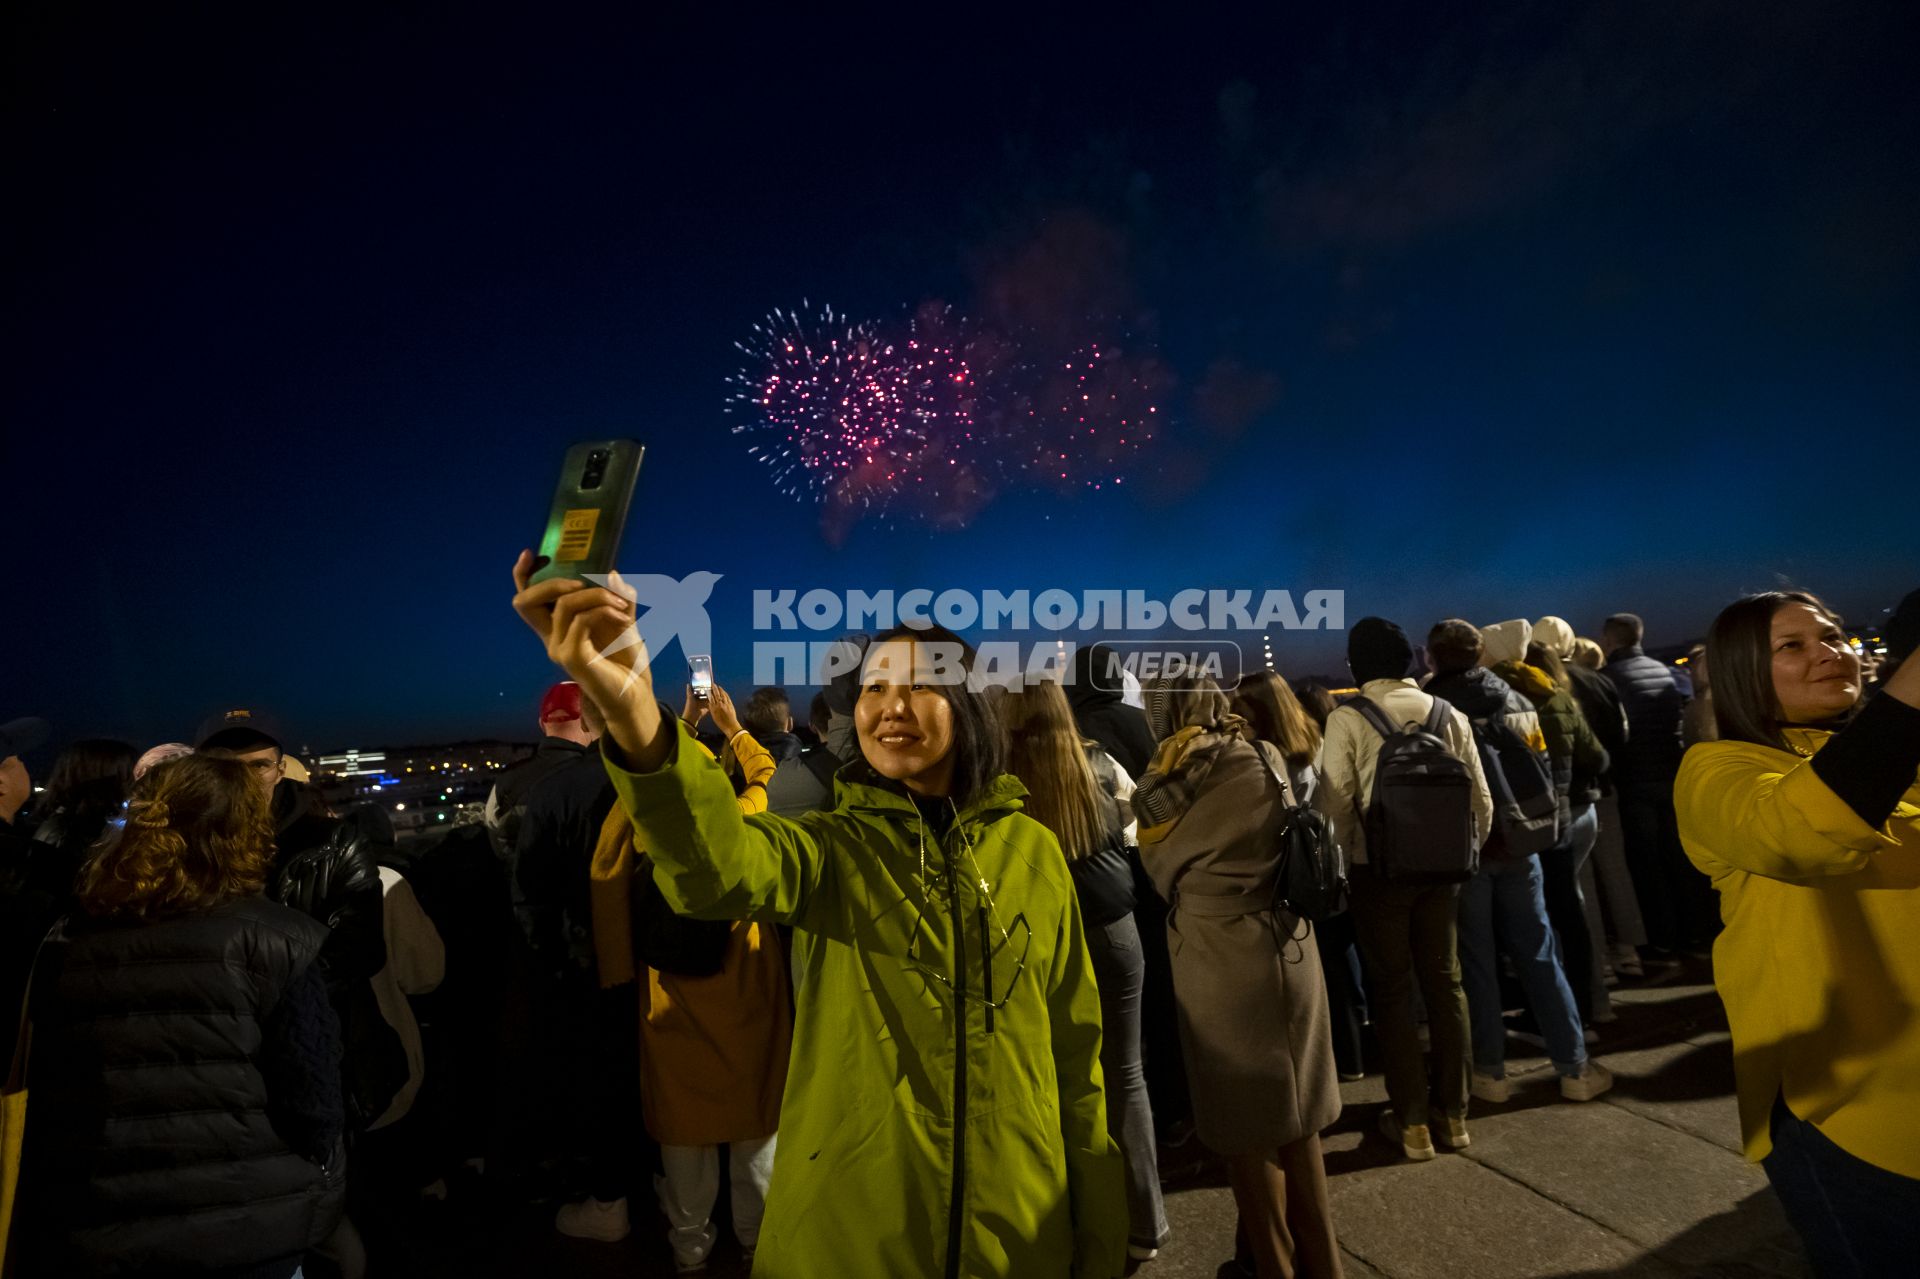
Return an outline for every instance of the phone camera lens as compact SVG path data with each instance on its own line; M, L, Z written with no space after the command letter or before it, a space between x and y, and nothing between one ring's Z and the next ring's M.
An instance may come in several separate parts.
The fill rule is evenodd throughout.
M581 489L586 490L597 489L602 483L611 454L606 450L596 450L589 455L581 482Z

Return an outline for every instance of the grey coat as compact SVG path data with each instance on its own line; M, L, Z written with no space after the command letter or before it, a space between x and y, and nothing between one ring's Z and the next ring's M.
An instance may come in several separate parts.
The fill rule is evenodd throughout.
M1278 846L1273 825L1282 793L1254 745L1235 738L1218 757L1189 809L1160 841L1142 846L1143 865L1172 908L1167 927L1183 1047L1191 1086L1197 1131L1207 1146L1224 1156L1267 1152L1319 1132L1336 1120L1341 1109L1326 993L1317 949L1307 922L1268 912ZM1285 776L1288 770L1274 747L1258 744Z

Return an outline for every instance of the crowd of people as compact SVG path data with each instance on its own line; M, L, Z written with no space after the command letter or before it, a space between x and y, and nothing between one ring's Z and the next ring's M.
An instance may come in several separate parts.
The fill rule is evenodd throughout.
M1533 1087L1505 1068L1510 1033L1542 1045L1565 1103L1591 1102L1614 1084L1599 1059L1618 984L1659 980L1708 950L1732 1031L1741 1130L1822 1275L1894 1274L1898 1223L1920 1196L1920 660L1920 591L1897 610L1876 670L1815 595L1774 591L1733 602L1679 668L1647 655L1640 618L1616 613L1587 641L1562 619L1437 622L1419 637L1378 616L1349 628L1350 688L1255 671L1226 688L1199 674L1137 683L1102 643L1076 652L1070 678L997 687L945 676L961 637L932 627L858 638L860 661L813 697L800 728L786 690L689 690L665 705L620 590L529 578L521 560L514 606L567 677L539 700L537 748L498 776L482 817L403 848L377 806L333 810L258 710L216 715L186 744L73 743L36 793L27 772L47 737L38 720L0 723L0 972L22 1015L3 1032L27 1104L6 1250L21 1275L200 1273L251 1279L406 1272L408 1206L470 1192L550 1203L561 1235L613 1243L657 1221L680 1273L707 1269L727 1227L757 1276L1119 1276L1149 1264L1171 1236L1162 1185L1204 1150L1223 1163L1240 1224L1212 1246L1249 1276L1340 1276L1343 1263L1320 1138L1341 1114L1341 1081L1385 1076L1376 1140L1409 1162L1471 1146L1470 1113Z

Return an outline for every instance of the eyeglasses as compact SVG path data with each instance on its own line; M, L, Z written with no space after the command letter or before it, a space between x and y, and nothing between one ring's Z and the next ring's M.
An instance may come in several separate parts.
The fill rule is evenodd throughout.
M911 968L963 1000L975 1000L984 1007L986 1032L994 1032L994 1014L1011 1000L1027 964L1032 942L1032 929L1023 912L1016 914L1010 926L1001 924L989 884L983 875L975 881L981 900L976 910L982 959L982 989L978 991L956 986L951 978L927 961L921 953L921 938L934 932L923 905L932 898L925 874L925 831L921 830L922 902L908 901L916 913L905 960ZM1012 962L1004 992L996 996L995 968L1008 972L1009 956ZM972 859L971 843L956 831L965 857ZM975 858L974 871L980 869Z

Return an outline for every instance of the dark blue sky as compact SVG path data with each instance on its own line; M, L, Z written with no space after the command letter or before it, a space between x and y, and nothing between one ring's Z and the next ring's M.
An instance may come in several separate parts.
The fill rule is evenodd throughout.
M1562 612L1587 632L1617 608L1644 613L1657 643L1690 638L1732 595L1787 579L1824 592L1860 621L1916 584L1920 542L1910 461L1920 374L1920 125L1911 89L1909 7L1905 5L1401 6L1237 24L1145 8L1043 18L896 7L846 24L602 25L562 14L417 18L46 11L10 19L6 474L15 550L3 716L44 713L64 735L184 736L209 708L257 700L313 746L521 732L549 671L506 607L506 567L538 529L561 449L576 438L632 434L650 450L622 562L649 571L715 570L720 678L743 685L752 587L1329 587L1408 626ZM1004 493L962 532L860 526L837 545L747 457L722 408L736 340L769 308L808 299L883 318L928 299L1056 317L1109 316L1156 336L1175 376L1168 431L1121 493ZM1316 634L1277 646L1288 672L1338 671L1344 636Z

